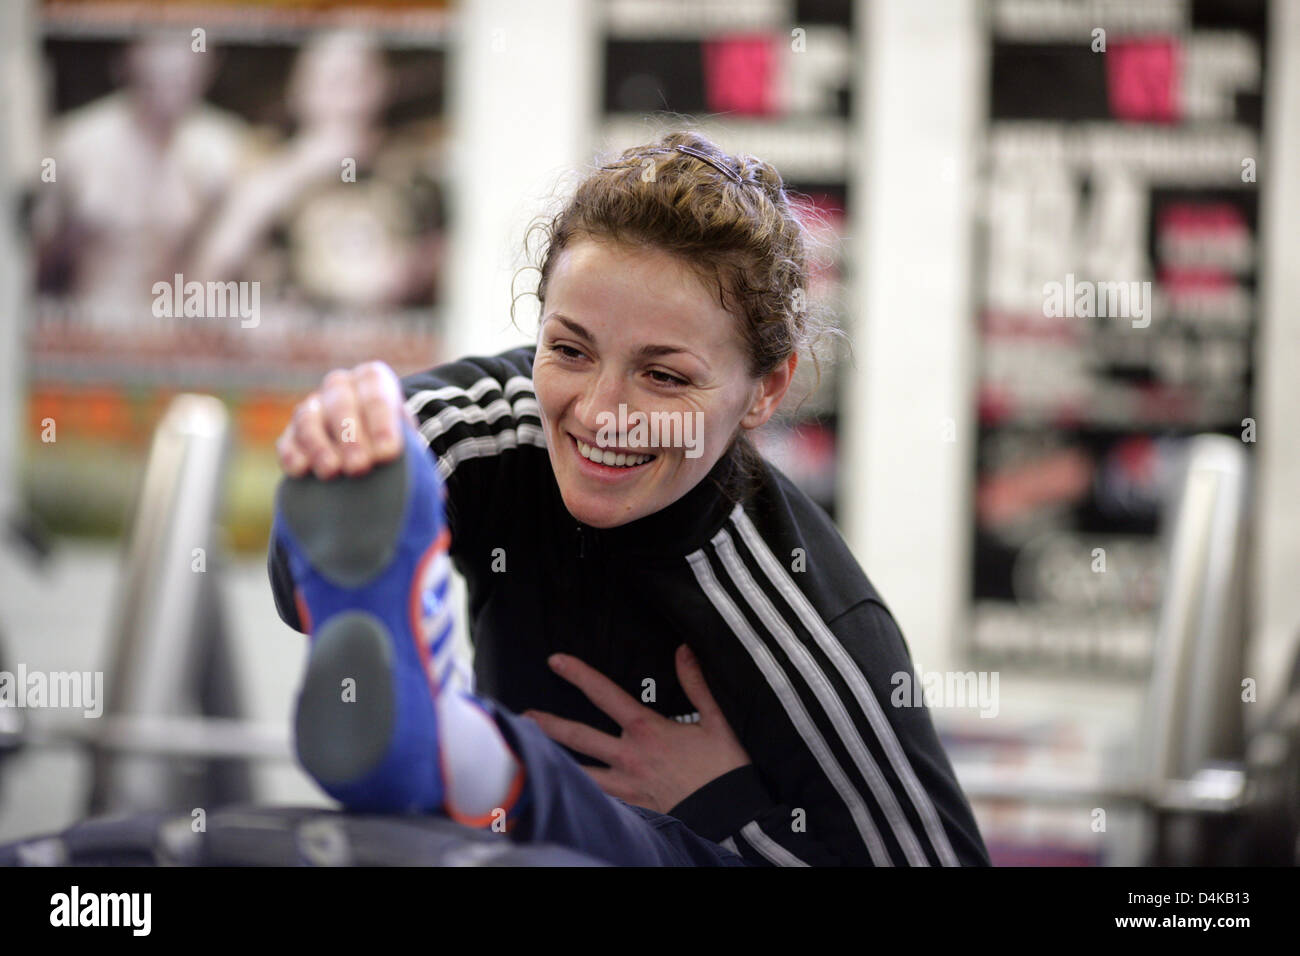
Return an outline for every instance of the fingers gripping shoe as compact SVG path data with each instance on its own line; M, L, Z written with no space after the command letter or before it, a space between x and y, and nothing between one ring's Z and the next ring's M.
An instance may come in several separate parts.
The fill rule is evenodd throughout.
M295 712L296 751L301 764L326 792L348 808L365 812L419 812L440 809L446 796L437 700L453 672L448 550L450 539L442 507L443 487L426 447L414 430L403 423L404 454L359 476L283 478L277 491L273 532L286 552L301 623L311 637L311 649Z

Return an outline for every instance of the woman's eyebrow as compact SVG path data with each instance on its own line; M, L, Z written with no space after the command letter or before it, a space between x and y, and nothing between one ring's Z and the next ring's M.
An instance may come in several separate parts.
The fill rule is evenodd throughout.
M708 368L708 363L703 358L693 351L682 347L670 345L647 345L639 346L635 353L638 358L652 358L680 354L690 356L703 364Z
M594 336L580 324L561 313L552 313L549 318L553 319L567 328L576 335L594 344L595 340Z

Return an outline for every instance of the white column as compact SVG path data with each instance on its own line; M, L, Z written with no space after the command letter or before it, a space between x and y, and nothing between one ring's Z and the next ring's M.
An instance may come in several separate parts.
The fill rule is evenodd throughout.
M851 179L857 223L853 230L854 280L849 294L855 367L846 368L847 386L842 417L840 486L845 537L898 620L919 669L948 669L968 595L969 489L973 443L973 316L971 293L972 198L985 84L979 4L974 0L874 0L857 20L859 58L855 80L855 139Z
M1273 0L1270 12L1270 34L1265 95L1265 155L1257 165L1261 196L1261 241L1264 254L1260 277L1260 322L1256 341L1257 497L1252 605L1255 622L1247 673L1258 680L1260 710L1246 709L1255 720L1286 692L1281 683L1296 651L1300 625L1300 458L1296 446L1300 423L1300 271L1295 267L1300 255L1300 104L1300 4L1287 0Z
M15 0L0 5L0 218L0 521L6 519L19 495L20 470L23 436L21 424L26 394L25 357L23 335L30 305L31 269L26 240L16 229L19 193L39 176L37 132L40 107L40 88L34 0Z
M467 0L460 7L450 47L451 213L451 248L443 310L447 360L470 355L490 355L531 341L537 314L535 296L520 297L516 313L521 331L511 324L511 284L517 270L524 265L523 243L528 223L546 208L573 169L589 158L599 98L599 84L595 8L592 0ZM467 619L467 589L459 573L453 576L453 598L459 608L454 634L457 655L468 665L472 658ZM536 289L536 271L519 273L517 289Z
M522 333L510 323L511 279L524 261L522 249L526 227L573 168L585 160L592 141L598 90L595 8L589 0L469 0L461 6L451 50L451 86L449 104L452 138L452 243L445 310L448 357L493 353L531 340L537 301L531 296L520 300L518 311ZM535 288L535 271L519 276L519 288Z

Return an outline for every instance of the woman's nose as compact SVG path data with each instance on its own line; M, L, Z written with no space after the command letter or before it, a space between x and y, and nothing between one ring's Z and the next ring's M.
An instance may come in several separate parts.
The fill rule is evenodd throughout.
M606 416L613 416L613 421L617 422L620 405L626 403L625 382L622 376L611 373L601 373L590 382L581 399L577 410L581 424L593 435L606 424Z

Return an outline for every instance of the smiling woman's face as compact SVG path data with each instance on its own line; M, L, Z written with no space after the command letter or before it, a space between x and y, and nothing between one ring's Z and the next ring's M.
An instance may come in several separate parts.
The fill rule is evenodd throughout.
M750 378L736 318L722 308L715 294L686 263L666 251L584 239L573 243L557 256L550 278L534 364L534 385L553 469L567 509L577 520L599 529L618 526L661 510L693 488L717 463L738 427L756 428L770 417L788 386L794 358L764 380Z

